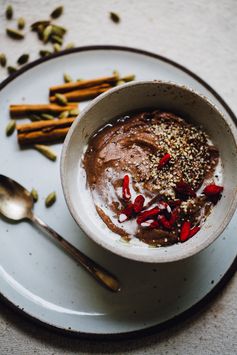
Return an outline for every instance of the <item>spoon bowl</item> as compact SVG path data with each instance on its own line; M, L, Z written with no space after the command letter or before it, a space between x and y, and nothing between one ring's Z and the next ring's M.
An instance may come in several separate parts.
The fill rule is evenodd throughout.
M32 214L33 202L32 196L29 191L19 184L13 180L3 175L0 175L0 213L6 217L12 220L18 221L23 219L30 218Z

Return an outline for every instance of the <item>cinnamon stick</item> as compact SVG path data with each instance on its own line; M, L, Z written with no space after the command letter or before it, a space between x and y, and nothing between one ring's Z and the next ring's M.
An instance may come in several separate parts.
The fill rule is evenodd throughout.
M17 125L16 127L17 131L18 143L22 146L32 145L39 143L51 143L56 142L63 141L70 127L74 120L74 118L69 118L65 119L46 121L41 121L23 124Z
M102 77L94 79L84 80L79 81L75 82L71 82L58 85L50 87L50 96L52 96L56 93L63 93L91 87L97 86L102 84L107 83L111 85L115 85L118 80L118 76L117 75L113 75L113 76Z
M20 118L30 114L45 113L57 114L62 112L65 111L70 111L78 108L78 105L74 103L63 106L55 104L18 104L10 105L10 113L11 117Z
M104 85L94 87L92 88L88 88L74 91L62 94L67 98L67 100L70 102L79 102L88 100L92 99L96 97L102 93L110 89L111 87L111 85L107 84L102 84ZM57 102L57 100L55 96L50 96L50 102L55 103L53 102Z

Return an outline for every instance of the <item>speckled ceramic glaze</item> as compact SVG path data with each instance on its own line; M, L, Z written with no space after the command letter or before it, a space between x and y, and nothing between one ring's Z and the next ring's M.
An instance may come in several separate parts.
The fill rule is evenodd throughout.
M237 183L236 177L237 165L237 152L236 147L237 135L235 127L229 118L224 116L208 99L189 88L168 82L152 81L154 82L141 82L131 83L115 88L99 97L88 106L72 126L65 142L62 156L61 167L62 182L65 196L71 214L88 236L101 246L119 255L135 260L149 262L169 262L185 258L195 254L207 247L217 238L227 225L235 211L237 199L236 193ZM152 107L177 112L185 117L189 117L194 124L203 126L219 150L223 164L223 180L224 190L223 197L215 207L199 233L185 243L179 243L171 246L158 248L151 248L145 244L137 245L122 242L120 236L111 231L98 216L89 190L86 186L86 179L79 178L80 161L89 137L100 127L113 118L135 110Z

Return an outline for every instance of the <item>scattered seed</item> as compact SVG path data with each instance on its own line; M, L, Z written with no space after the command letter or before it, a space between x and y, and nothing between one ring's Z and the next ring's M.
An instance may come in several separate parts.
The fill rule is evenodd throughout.
M33 199L34 202L37 202L38 200L38 193L36 189L34 187L31 191L31 195Z
M61 48L61 45L57 43L54 43L53 46L55 52L60 52Z
M20 17L17 22L18 26L19 31L20 30L24 29L25 25L25 19L22 17Z
M63 94L57 93L55 95L57 102L61 105L66 105L68 104L68 100L67 99Z
M9 75L10 75L16 72L18 70L16 68L12 66L8 66L7 69Z
M55 118L54 116L46 113L42 113L41 115L41 119L46 120L51 120Z
M48 56L52 54L50 51L46 50L40 50L39 53L40 57L44 57Z
M46 198L45 201L45 205L46 207L50 207L55 203L56 199L56 192L54 192L50 193Z
M14 132L16 127L16 121L14 120L10 120L7 125L6 128L6 134L7 136L11 136Z
M70 49L75 47L75 44L72 42L68 43L65 47L65 49Z
M70 110L69 114L71 115L69 116L75 116L79 115L79 109L72 109L74 110Z
M13 15L13 9L12 5L8 5L5 12L6 17L8 20L12 19Z
M68 74L66 73L64 73L63 78L64 78L64 82L67 83L68 83L73 81L72 77Z
M24 54L22 55L18 58L17 63L20 65L26 64L28 62L29 58L29 54Z
M61 119L67 118L69 115L69 111L64 111L61 113L60 114L58 118Z
M6 55L4 53L0 53L0 65L3 67L5 67L7 63Z
M120 17L117 13L113 12L110 12L110 19L115 23L119 23L120 21Z
M35 147L34 148L49 159L53 161L55 161L57 158L57 156L54 151L47 146L38 144L37 144L33 146Z
M24 34L23 34L17 30L8 28L6 29L6 33L10 38L18 40L24 39Z
M60 6L54 9L50 15L51 18L55 19L61 16L63 12L64 9L63 6Z
M48 42L50 35L51 37L52 31L52 25L48 25L43 31L43 42L46 43Z
M51 38L53 43L57 43L61 45L63 44L63 40L62 37L61 37L58 35L52 35Z

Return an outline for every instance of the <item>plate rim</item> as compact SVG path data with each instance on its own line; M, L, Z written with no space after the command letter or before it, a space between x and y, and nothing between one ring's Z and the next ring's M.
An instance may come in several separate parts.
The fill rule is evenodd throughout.
M62 328L44 321L21 308L10 300L0 291L0 300L19 314L32 321L38 325L61 334L88 339L110 340L134 338L138 335L150 335L176 325L181 321L183 321L194 315L201 310L207 303L211 302L225 286L235 273L237 269L237 255L231 265L219 281L210 292L206 294L203 298L180 314L159 324L154 325L144 329L115 333L108 333L104 334L83 332L67 328ZM114 50L140 54L160 60L169 64L181 70L193 78L206 88L219 102L224 108L230 116L236 126L237 124L237 118L234 113L222 97L205 81L191 70L173 60L159 54L138 48L116 45L91 45L85 46L77 47L53 54L47 57L37 59L21 68L1 82L0 83L0 92L17 77L31 69L43 63L58 57L65 56L69 54L88 51L99 50Z

